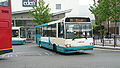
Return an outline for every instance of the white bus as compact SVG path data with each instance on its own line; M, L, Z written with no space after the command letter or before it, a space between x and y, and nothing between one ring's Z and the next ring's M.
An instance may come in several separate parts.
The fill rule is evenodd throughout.
M26 32L24 27L12 27L12 44L25 44L26 40Z
M92 31L92 25L90 21L90 18L86 17L67 17L61 20L56 21L41 25L36 26L36 43L40 45L42 46L40 47L43 47L54 50L55 51L63 53L69 53L80 52L89 51L93 50L93 46L92 42L93 44Z

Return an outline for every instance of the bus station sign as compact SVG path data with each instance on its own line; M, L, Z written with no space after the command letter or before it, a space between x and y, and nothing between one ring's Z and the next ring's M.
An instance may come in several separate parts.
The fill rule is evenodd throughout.
M22 3L23 7L28 7L37 6L37 0L23 0Z

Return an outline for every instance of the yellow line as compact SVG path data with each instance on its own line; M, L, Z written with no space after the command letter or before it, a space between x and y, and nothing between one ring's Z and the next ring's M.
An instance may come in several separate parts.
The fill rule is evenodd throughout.
M8 48L6 49L0 49L0 51L7 50L9 50L13 48Z

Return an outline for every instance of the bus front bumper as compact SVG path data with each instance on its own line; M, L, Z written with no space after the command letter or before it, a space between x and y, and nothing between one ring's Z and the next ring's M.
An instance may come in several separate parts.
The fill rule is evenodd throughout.
M12 40L12 44L14 45L15 44L24 44L26 42L23 40Z
M79 52L92 51L94 47L93 45L88 45L90 46L85 46L73 47L62 47L62 49L58 49L60 52L65 53L72 53Z

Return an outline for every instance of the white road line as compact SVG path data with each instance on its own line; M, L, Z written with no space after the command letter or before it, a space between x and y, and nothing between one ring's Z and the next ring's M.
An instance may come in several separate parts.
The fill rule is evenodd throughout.
M41 54L39 52L38 54L41 56Z
M49 53L45 52L43 52L47 55L51 55Z
M56 54L49 52L49 54L54 55Z
M5 54L1 56L3 57L1 58L3 58L7 55Z
M2 55L3 59L5 57L9 57L7 58L12 57L18 57L18 55L14 54L6 54Z

